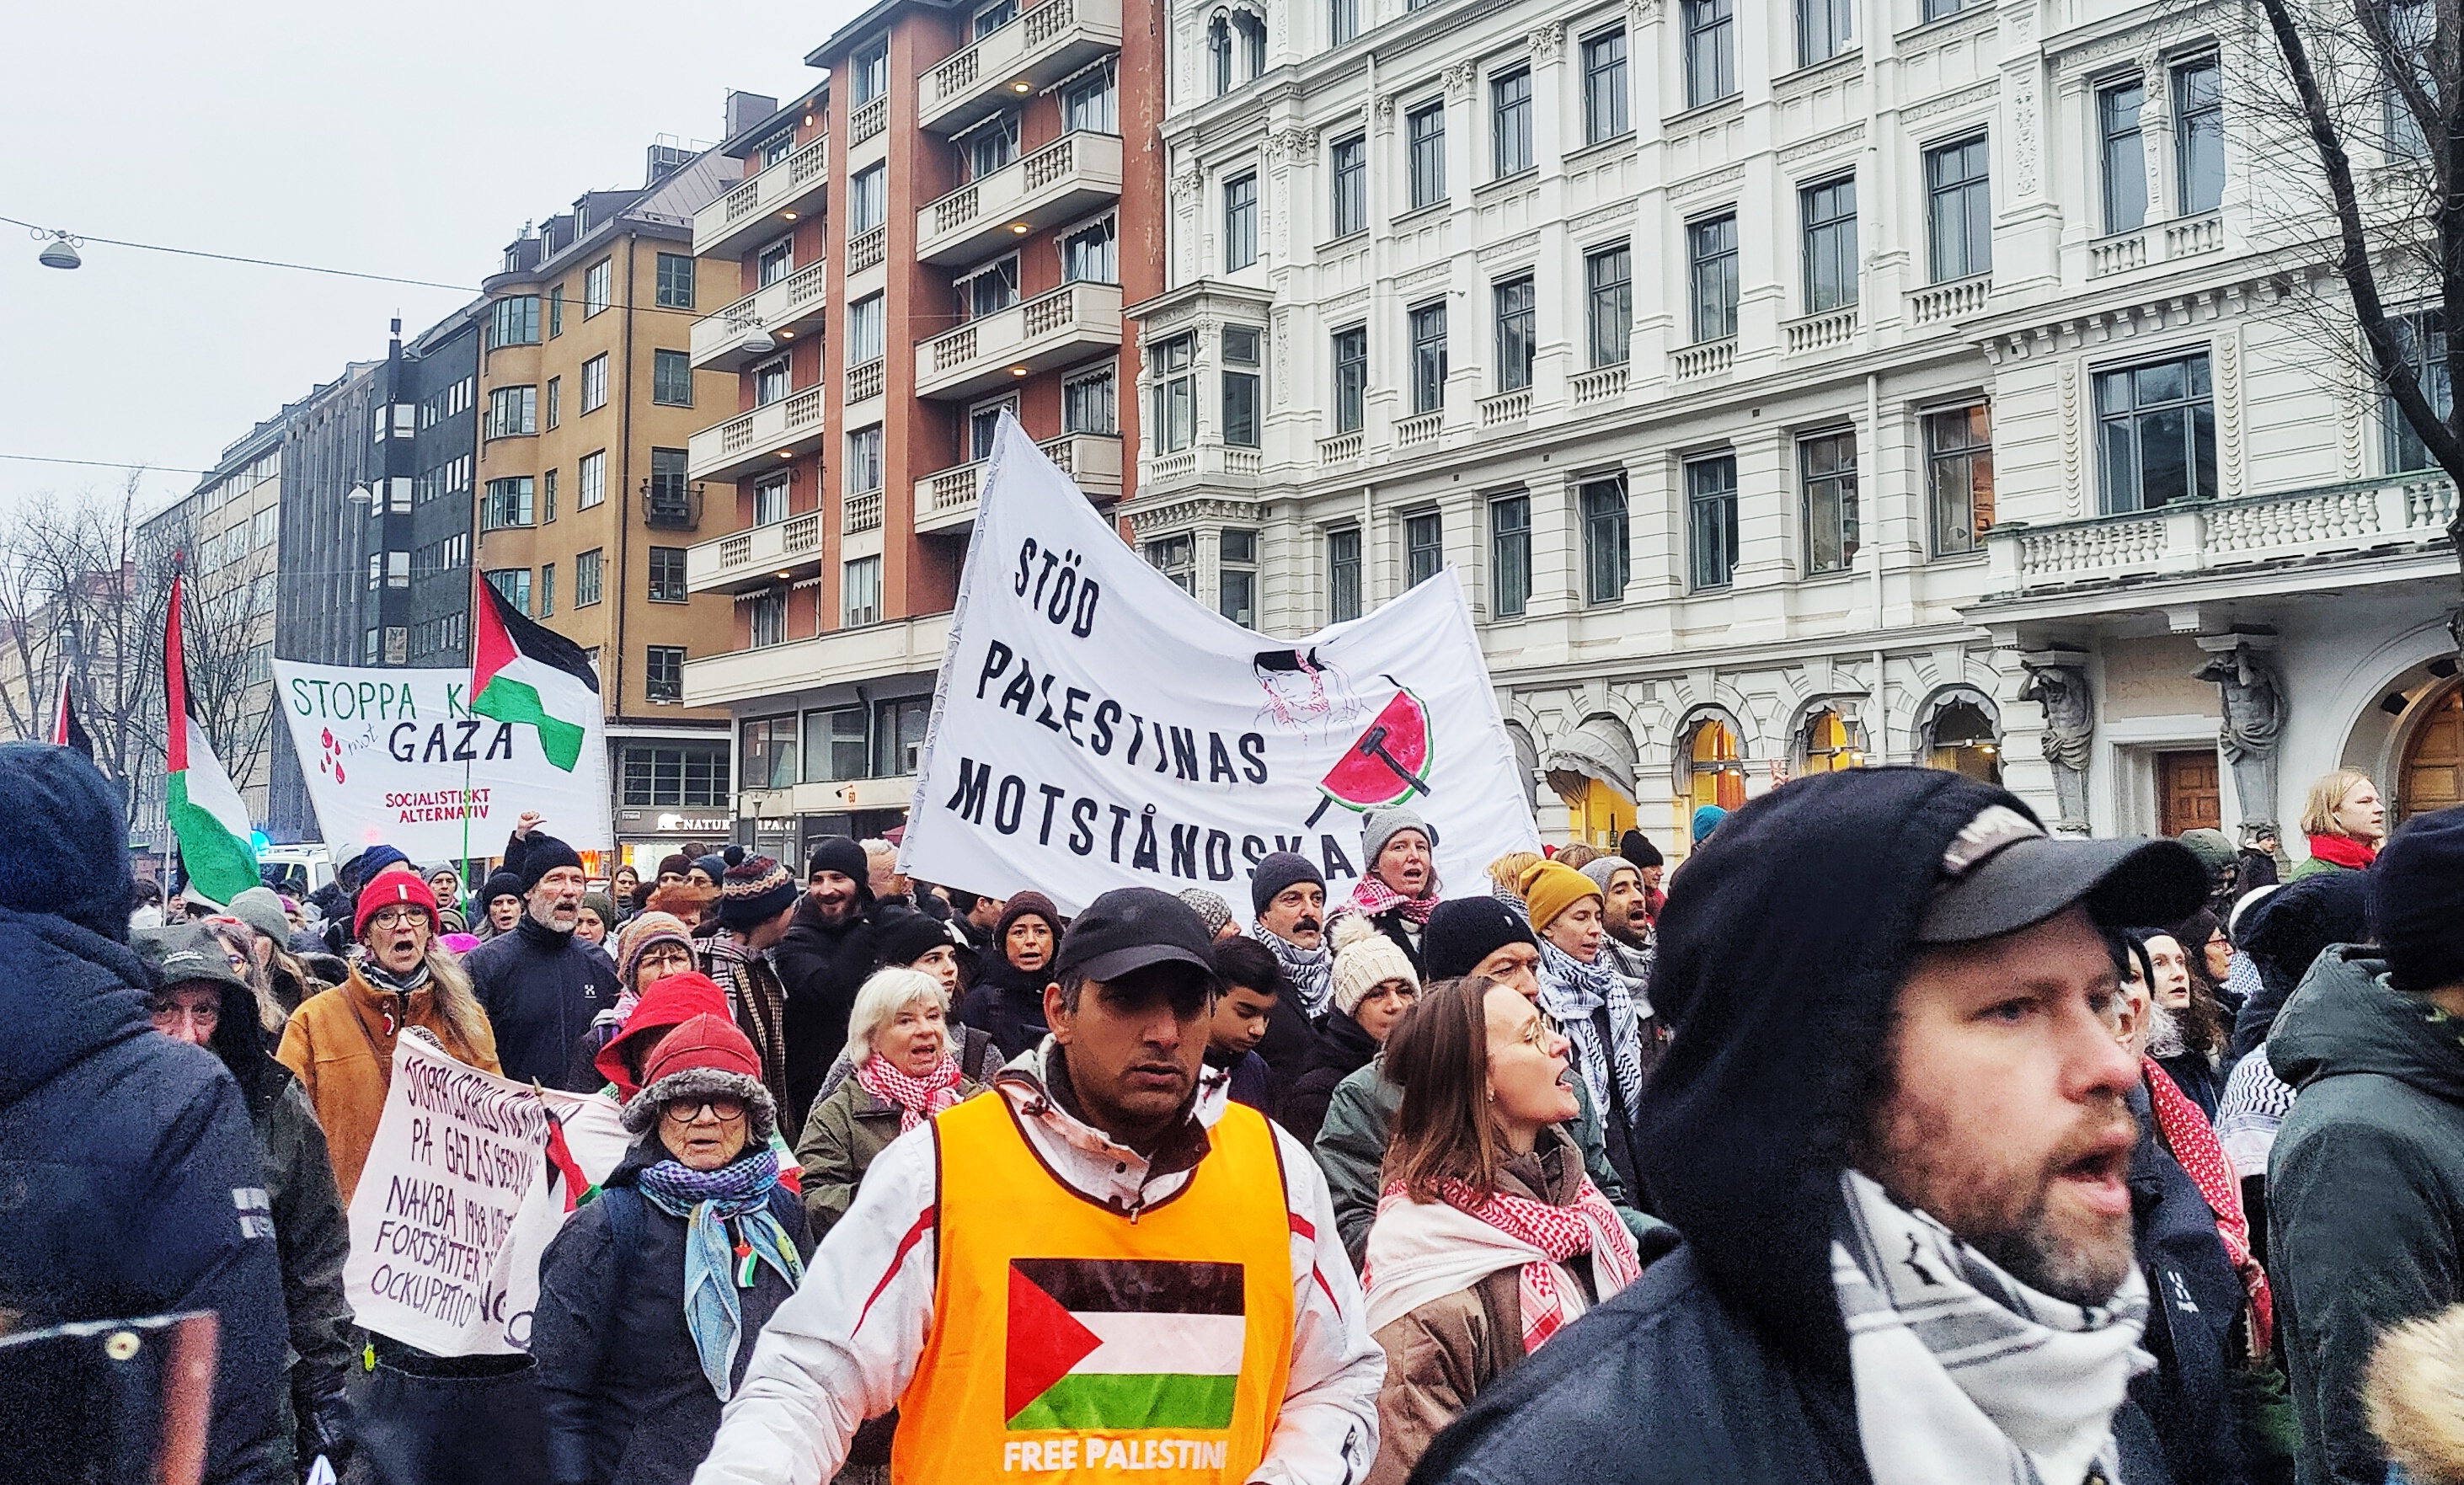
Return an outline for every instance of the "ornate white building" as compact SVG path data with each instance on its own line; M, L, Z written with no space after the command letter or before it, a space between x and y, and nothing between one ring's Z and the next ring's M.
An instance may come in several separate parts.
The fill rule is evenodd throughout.
M2219 11L2103 0L1166 0L1172 53L1162 143L1170 190L1167 291L1130 308L1143 349L1137 494L1122 508L1148 557L1232 617L1292 635L1363 611L1446 564L1470 591L1495 683L1551 833L1606 841L1631 822L1681 851L1691 808L1757 794L1778 777L1866 761L1926 762L2005 779L2048 816L2102 832L2283 820L2289 847L2307 780L2346 760L2370 770L2405 810L2461 798L2458 690L2445 622L2456 590L2449 485L2417 473L2340 332L2332 287L2283 228L2296 182L2258 187Z

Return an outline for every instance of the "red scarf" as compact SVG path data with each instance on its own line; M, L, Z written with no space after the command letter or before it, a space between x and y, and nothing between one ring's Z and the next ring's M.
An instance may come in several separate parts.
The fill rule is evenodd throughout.
M1446 1204L1549 1256L1553 1263L1530 1262L1520 1267L1518 1290L1525 1348L1528 1355L1562 1327L1568 1318L1555 1265L1591 1254L1602 1300L1638 1278L1641 1268L1636 1244L1611 1206L1586 1176L1571 1205L1563 1206L1497 1191L1483 1200L1464 1182L1449 1180L1439 1190Z
M2237 1173L2223 1150L2207 1117L2153 1059L2143 1058L2143 1067L2160 1131L2177 1163L2188 1172L2215 1216L2219 1235L2247 1290L2252 1315L2251 1340L2255 1355L2267 1354L2273 1333L2273 1301L2268 1278L2250 1249L2248 1222L2241 1201Z
M854 1075L861 1085L880 1099L900 1108L900 1133L913 1129L922 1121L959 1103L960 1069L955 1058L945 1052L937 1066L921 1077L911 1077L892 1067L887 1058L876 1054L867 1059Z
M2373 863L2377 855L2377 849L2354 839L2336 835L2312 833L2307 838L2310 854L2336 866L2352 869L2365 869Z
M1360 880L1351 893L1349 906L1367 918L1374 919L1390 910L1399 908L1406 919L1417 925L1425 926L1438 904L1438 897L1406 898L1387 884L1383 880L1373 874Z

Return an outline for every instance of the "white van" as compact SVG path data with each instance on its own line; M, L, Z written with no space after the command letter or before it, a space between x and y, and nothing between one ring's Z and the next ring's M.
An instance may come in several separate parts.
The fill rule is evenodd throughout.
M294 844L269 845L259 853L260 865L283 868L286 872L295 868L305 873L306 879L305 892L313 892L331 883L336 875L327 846L319 841Z

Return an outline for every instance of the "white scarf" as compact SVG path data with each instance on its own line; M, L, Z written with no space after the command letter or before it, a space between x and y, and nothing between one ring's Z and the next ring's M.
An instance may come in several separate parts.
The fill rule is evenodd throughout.
M1421 1305L1476 1285L1491 1274L1534 1263L1549 1264L1560 1274L1557 1289L1569 1322L1586 1311L1583 1287L1544 1251L1444 1202L1419 1204L1398 1190L1382 1198L1368 1238L1364 1259L1367 1325L1371 1334ZM1595 1292L1602 1301L1620 1291L1628 1276L1602 1257L1624 1234L1595 1233L1594 1252L1585 1258L1592 1266Z
M2088 1308L2051 1299L2015 1281L1931 1217L1898 1205L1871 1179L1851 1170L1842 1174L1844 1212L1833 1250L1834 1280L1848 1331L1860 1436L1875 1485L2079 1485L2094 1465L2109 1479L2121 1478L2110 1424L2133 1376L2156 1364L2138 1344L2147 1318L2146 1285L2136 1266L2109 1304Z

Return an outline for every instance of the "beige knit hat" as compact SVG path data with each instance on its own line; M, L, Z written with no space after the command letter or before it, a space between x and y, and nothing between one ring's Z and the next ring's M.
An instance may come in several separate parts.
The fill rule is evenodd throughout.
M1347 913L1337 917L1332 935L1335 949L1331 970L1333 1006L1350 1016L1372 990L1390 979L1399 979L1419 991L1419 977L1403 950L1359 914Z

